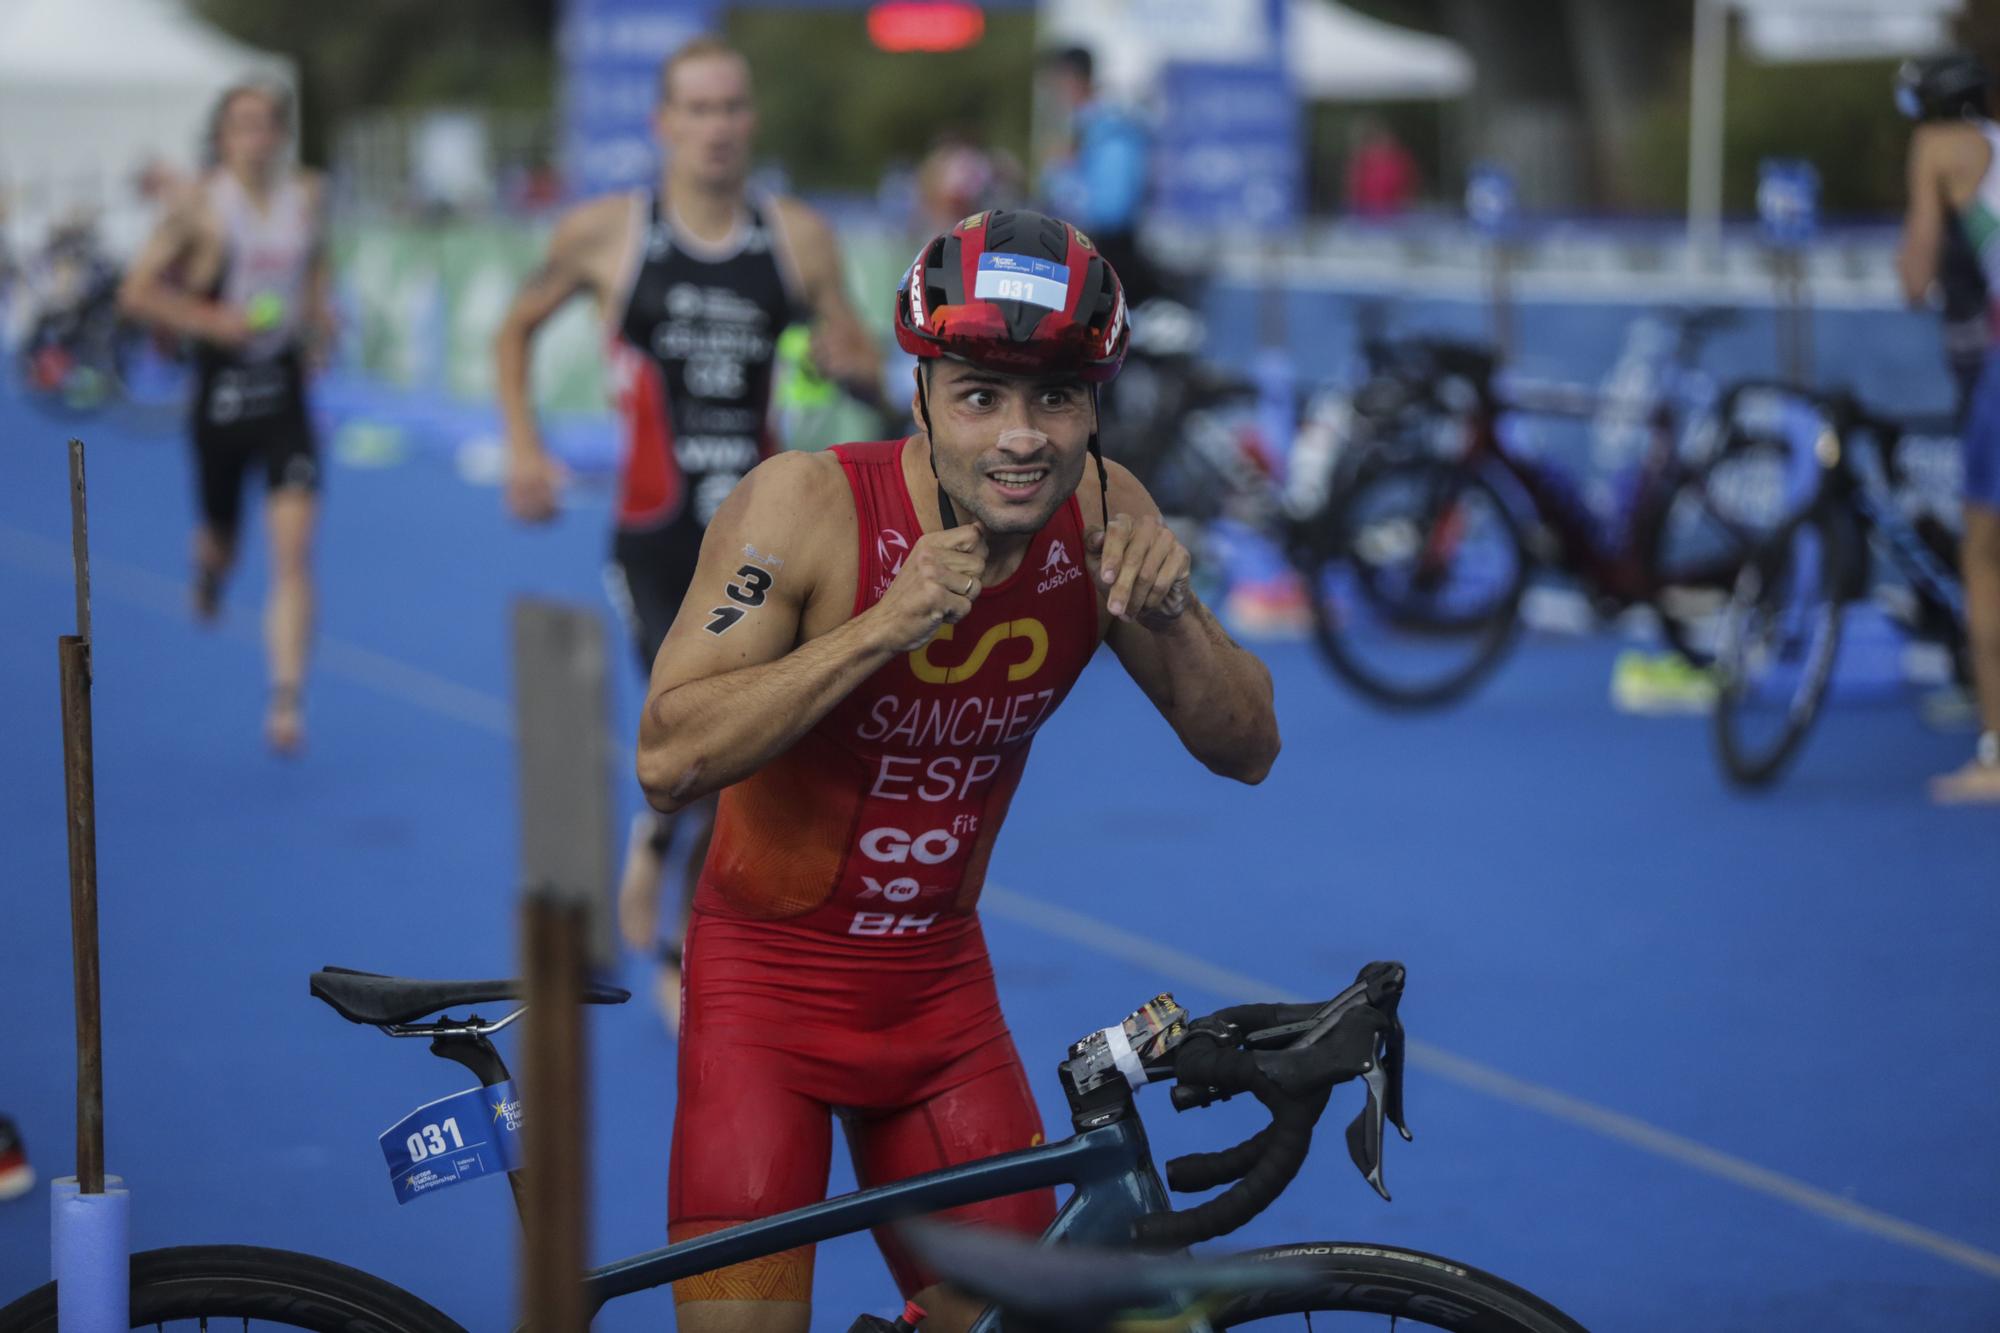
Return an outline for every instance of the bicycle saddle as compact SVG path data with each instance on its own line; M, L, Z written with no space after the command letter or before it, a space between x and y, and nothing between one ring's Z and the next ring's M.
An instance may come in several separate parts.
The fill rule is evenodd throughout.
M351 1022L370 1025L407 1023L446 1008L491 1001L524 999L526 983L517 979L436 981L401 978L329 966L311 975L311 993ZM590 982L578 997L581 1002L599 1004L624 1003L631 993L619 987Z

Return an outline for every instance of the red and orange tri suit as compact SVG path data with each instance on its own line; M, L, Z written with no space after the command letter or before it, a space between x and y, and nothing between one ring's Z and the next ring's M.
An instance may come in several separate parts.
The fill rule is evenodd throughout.
M860 1180L875 1184L1037 1143L1042 1126L1000 1009L976 907L993 846L1039 728L1062 701L1100 642L1098 601L1084 559L1084 526L1073 496L1033 539L1019 567L1005 582L981 590L968 617L879 669L779 758L724 792L688 939L669 1216L676 1240L824 1198L831 1150L830 1110L844 1114ZM856 616L882 598L921 529L901 471L902 441L837 446L860 522ZM678 1283L680 1299L808 1299L812 1260L808 1249ZM1036 1233L1054 1216L1053 1192L1041 1191L959 1210L952 1215ZM906 1295L929 1283L887 1234L877 1236Z

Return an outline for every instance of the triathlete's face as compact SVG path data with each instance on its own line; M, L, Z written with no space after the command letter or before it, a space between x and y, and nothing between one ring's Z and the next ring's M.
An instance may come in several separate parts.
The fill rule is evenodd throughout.
M745 179L756 125L748 64L738 56L719 53L691 58L673 69L656 119L657 133L671 156L672 169L690 181L712 188L726 188Z
M236 93L222 110L218 126L217 149L220 160L225 166L238 171L262 172L272 166L286 145L288 135L281 109L274 98L267 93L252 90Z
M1040 530L1078 487L1086 463L1088 439L1095 424L1095 406L1087 385L1075 376L1027 377L997 374L955 361L928 362L928 399L934 464L940 481L962 521L976 518L993 534L1031 534Z

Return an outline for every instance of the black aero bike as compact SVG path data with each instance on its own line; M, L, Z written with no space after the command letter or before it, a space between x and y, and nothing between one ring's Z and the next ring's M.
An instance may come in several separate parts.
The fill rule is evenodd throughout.
M1871 595L1875 550L1900 577L1890 609L1913 638L1943 646L1961 686L1972 680L1963 599L1948 501L1956 486L1935 476L1939 453L1957 454L1956 424L1942 416L1895 418L1871 409L1849 392L1810 395L1781 385L1745 385L1725 405L1731 439L1722 456L1777 456L1784 486L1781 505L1788 517L1743 568L1722 621L1713 727L1718 762L1732 783L1754 787L1772 783L1793 759L1821 712L1831 686L1848 604ZM1752 413L1743 405L1760 398L1778 409ZM1741 476L1772 475L1767 465L1738 471ZM1942 446L1923 458L1923 444Z
M1496 667L1516 638L1523 596L1538 565L1566 574L1579 583L1601 615L1651 605L1670 646L1697 664L1708 660L1711 625L1752 543L1752 534L1709 504L1703 488L1709 472L1692 461L1708 450L1714 387L1696 365L1703 340L1735 319L1726 309L1665 311L1643 358L1651 384L1641 394L1507 377L1490 347L1448 338L1371 339L1364 343L1373 372L1354 397L1356 422L1366 428L1337 476L1329 505L1297 537L1294 556L1306 573L1318 644L1338 672L1372 702L1401 707L1436 706L1463 696ZM1644 443L1613 522L1600 521L1566 471L1520 447L1513 428L1528 417L1592 421L1613 412L1630 413Z
M1406 1136L1402 1099L1403 1035L1397 1011L1405 976L1400 964L1373 963L1349 987L1322 1005L1244 1005L1194 1020L1164 994L1127 1018L1072 1045L1059 1071L1077 1133L1067 1139L874 1187L606 1264L584 1275L587 1308L727 1265L976 1202L1061 1184L1075 1187L1042 1242L1174 1252L1242 1227L1277 1198L1301 1167L1333 1086L1361 1080L1367 1101L1345 1134L1351 1159L1386 1199L1380 1172L1386 1123ZM1388 1245L1316 1241L1240 1254L1224 1295L1192 1259L1173 1327L1216 1330L1340 1310L1379 1318L1384 1324L1480 1333L1580 1333L1582 1327L1536 1296L1468 1265ZM360 1271L313 1256L251 1246L192 1246L140 1252L131 1258L132 1327L272 1326L324 1333L464 1333L458 1324L414 1295ZM507 1070L488 1037L522 1011L488 1024L476 1016L418 1021L447 1009L520 997L518 981L416 981L329 968L312 976L312 992L350 1020L400 1036L429 1038L433 1053L466 1066L489 1088L508 1082ZM1164 1184L1153 1166L1133 1094L1147 1084L1172 1080L1178 1110L1249 1092L1272 1113L1271 1125L1235 1149L1172 1160ZM57 1303L52 1283L0 1310L0 1333L54 1333ZM1185 1191L1230 1186L1222 1195L1180 1213L1170 1209L1166 1186ZM975 1325L976 1333L998 1333L1032 1324L990 1307ZM623 990L598 985L583 998L604 1004L629 998ZM1265 1268L1268 1281L1242 1280L1241 1265ZM1070 1312L1096 1319L1100 1296ZM895 1327L865 1314L855 1330ZM1005 1299L1005 1290L972 1282L971 1289ZM1117 1289L1146 1292L1142 1280Z

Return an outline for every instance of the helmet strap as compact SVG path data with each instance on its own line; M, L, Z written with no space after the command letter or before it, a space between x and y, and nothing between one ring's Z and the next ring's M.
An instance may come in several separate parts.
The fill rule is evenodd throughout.
M929 375L927 365L919 368L918 381L918 401L919 415L926 435L927 455L937 486L937 497L942 528L949 529L959 526L953 505L943 487L936 468L934 431L928 411L927 388Z
M1097 426L1100 413L1099 388L1094 382L1089 388L1092 406L1093 426L1087 442L1087 447L1095 463L1100 483L1100 507L1103 527L1108 533L1108 475L1101 448Z

